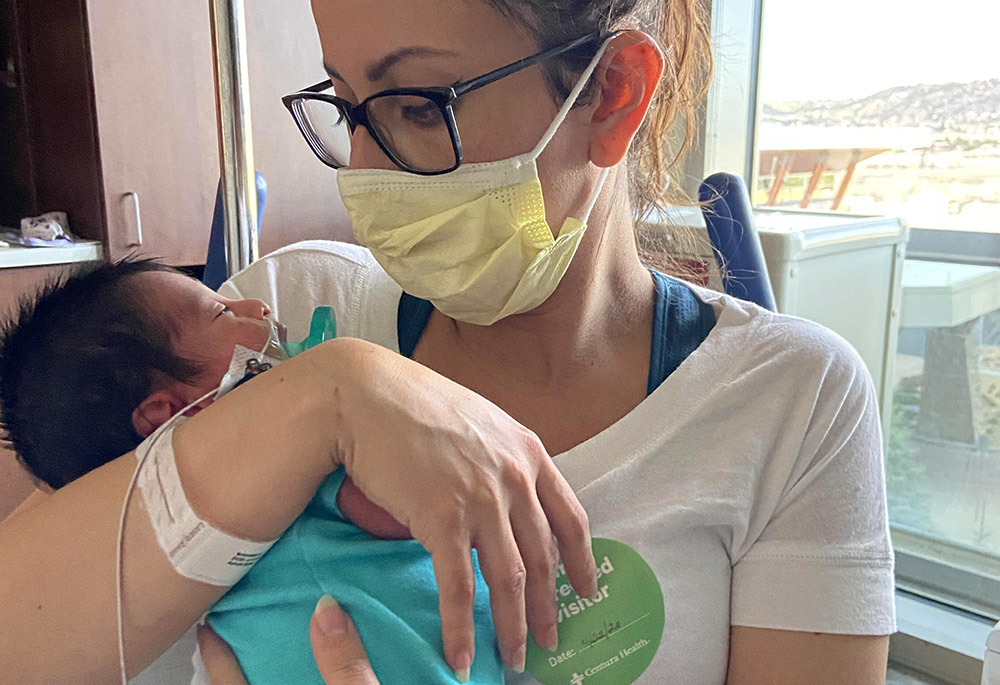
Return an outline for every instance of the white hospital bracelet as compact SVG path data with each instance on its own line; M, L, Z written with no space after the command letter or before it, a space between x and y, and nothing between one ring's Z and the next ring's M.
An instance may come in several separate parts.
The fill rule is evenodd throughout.
M135 453L139 463L138 485L159 544L178 573L188 578L218 586L233 586L261 557L276 541L260 542L242 539L215 528L196 514L187 500L178 472L172 444L174 430L182 417L178 416L157 430L138 447Z

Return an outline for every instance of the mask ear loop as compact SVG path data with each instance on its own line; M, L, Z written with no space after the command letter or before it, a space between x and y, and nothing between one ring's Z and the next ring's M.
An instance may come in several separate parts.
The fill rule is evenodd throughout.
M529 159L537 159L554 136L583 91L600 62L610 43L619 34L615 33L607 38L602 44L558 111L556 117L539 142L529 155ZM604 168L587 203L580 217L580 221L586 224L607 179L610 169Z
M601 170L600 175L590 198L581 215L580 220L585 225L588 221L610 172L610 167L606 167Z
M176 414L154 433L150 447L138 462L125 495L119 521L117 539L116 562L116 601L117 623L117 639L121 681L122 685L127 685L128 679L126 665L124 639L123 604L123 556L125 523L129 504L140 474L141 470L147 462L147 458L152 451L152 446L166 432L166 428L179 419L196 406L215 395L219 388L216 388L189 405Z
M586 86L611 41L617 37L617 32L605 40L573 88L560 108L552 124L529 155L530 159L536 159L542 152L554 136Z

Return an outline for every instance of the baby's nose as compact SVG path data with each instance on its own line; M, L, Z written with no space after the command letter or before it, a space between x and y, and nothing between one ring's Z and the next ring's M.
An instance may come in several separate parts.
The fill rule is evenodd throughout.
M246 311L245 315L256 319L261 320L270 314L270 308L263 301L255 299L244 300L244 303Z

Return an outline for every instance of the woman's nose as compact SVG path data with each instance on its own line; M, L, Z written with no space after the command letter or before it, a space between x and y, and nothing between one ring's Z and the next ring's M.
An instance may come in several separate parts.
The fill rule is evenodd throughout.
M396 165L388 158L368 131L364 126L357 126L351 138L351 148L349 162L349 169L397 169Z

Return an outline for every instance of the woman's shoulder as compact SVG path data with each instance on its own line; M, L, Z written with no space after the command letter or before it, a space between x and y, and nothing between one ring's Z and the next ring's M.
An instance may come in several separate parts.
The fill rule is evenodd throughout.
M809 376L826 384L871 386L870 374L858 351L842 335L819 323L791 315L772 312L752 303L696 286L691 286L699 298L714 305L718 316L715 329L706 341L709 349L730 360L730 367L734 375L745 374L753 370L788 377L798 377L802 382Z

